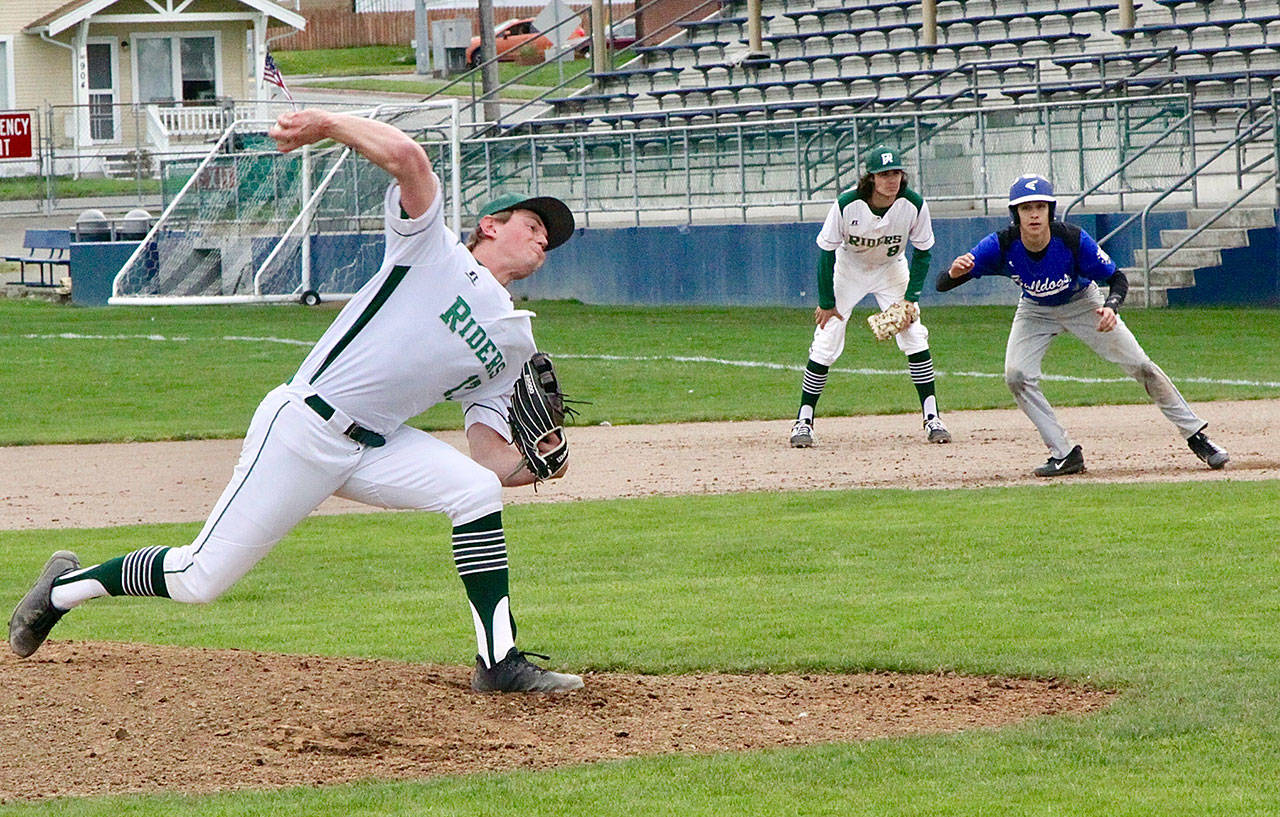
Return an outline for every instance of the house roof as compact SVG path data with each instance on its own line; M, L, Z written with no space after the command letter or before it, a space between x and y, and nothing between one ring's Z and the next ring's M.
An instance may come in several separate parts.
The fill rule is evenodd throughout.
M60 7L27 25L23 30L29 33L44 33L50 36L56 35L115 4L119 0L70 0ZM301 15L289 10L270 0L233 0L251 9L265 14L297 29L305 29L305 18Z

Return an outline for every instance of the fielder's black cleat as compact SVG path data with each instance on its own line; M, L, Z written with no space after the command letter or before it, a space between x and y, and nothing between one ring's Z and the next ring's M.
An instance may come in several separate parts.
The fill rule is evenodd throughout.
M525 656L532 655L546 660L547 656L519 651L514 646L504 658L492 667L486 668L478 655L471 682L472 690L479 692L559 692L575 690L584 687L580 676L551 671L537 666L528 661Z
M813 427L812 422L803 420L797 420L794 424L792 428L789 440L791 447L796 448L805 448L812 447L814 443Z
M1222 469L1230 460L1228 452L1215 444L1207 437L1202 430L1187 438L1188 447L1204 462L1212 469Z
M43 644L54 625L58 622L65 612L54 607L50 599L53 581L58 577L80 567L77 555L68 551L57 551L49 558L35 584L17 605L9 621L9 642L12 649L20 658L29 657Z
M1034 474L1039 477L1053 477L1084 472L1085 468L1081 446L1077 445L1063 458L1049 457L1045 464L1038 467L1034 470Z
M927 433L927 438L930 443L946 444L952 442L952 436L939 417L935 415L925 420L923 426Z

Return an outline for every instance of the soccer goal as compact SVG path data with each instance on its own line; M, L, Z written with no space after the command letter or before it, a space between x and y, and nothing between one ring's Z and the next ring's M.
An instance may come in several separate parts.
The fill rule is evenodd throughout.
M271 121L243 120L233 123L203 158L167 162L161 177L166 190L176 189L158 220L113 279L111 305L209 304L296 301L309 304L348 298L378 271L383 253L383 197L390 175L342 144L321 143L282 155L267 134ZM357 114L392 124L409 133L426 148L443 183L446 209L455 232L461 232L458 101L382 105Z

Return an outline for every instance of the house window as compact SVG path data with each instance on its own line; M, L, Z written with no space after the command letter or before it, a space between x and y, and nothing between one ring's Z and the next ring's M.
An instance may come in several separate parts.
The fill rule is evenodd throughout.
M213 37L185 37L180 40L182 100L187 101L211 101L216 99L215 43Z
M12 63L11 40L7 39L0 39L0 108L8 109L14 107L14 84L12 78Z
M197 104L213 102L218 97L217 56L217 37L210 35L148 36L135 35L134 40L140 102L149 103L166 103Z

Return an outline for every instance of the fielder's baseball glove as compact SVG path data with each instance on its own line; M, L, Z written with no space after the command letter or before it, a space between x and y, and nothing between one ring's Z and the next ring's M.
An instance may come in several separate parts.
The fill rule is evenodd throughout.
M867 322L876 338L880 340L886 340L910 326L919 317L919 309L917 303L904 301L897 301L882 312L874 313L868 317Z
M514 388L511 407L508 418L514 443L521 454L525 465L537 480L549 479L563 470L568 461L568 449L563 427L564 416L577 414L572 408L568 408L549 355L537 351L524 366ZM552 447L544 451L539 448L539 442L553 443Z

